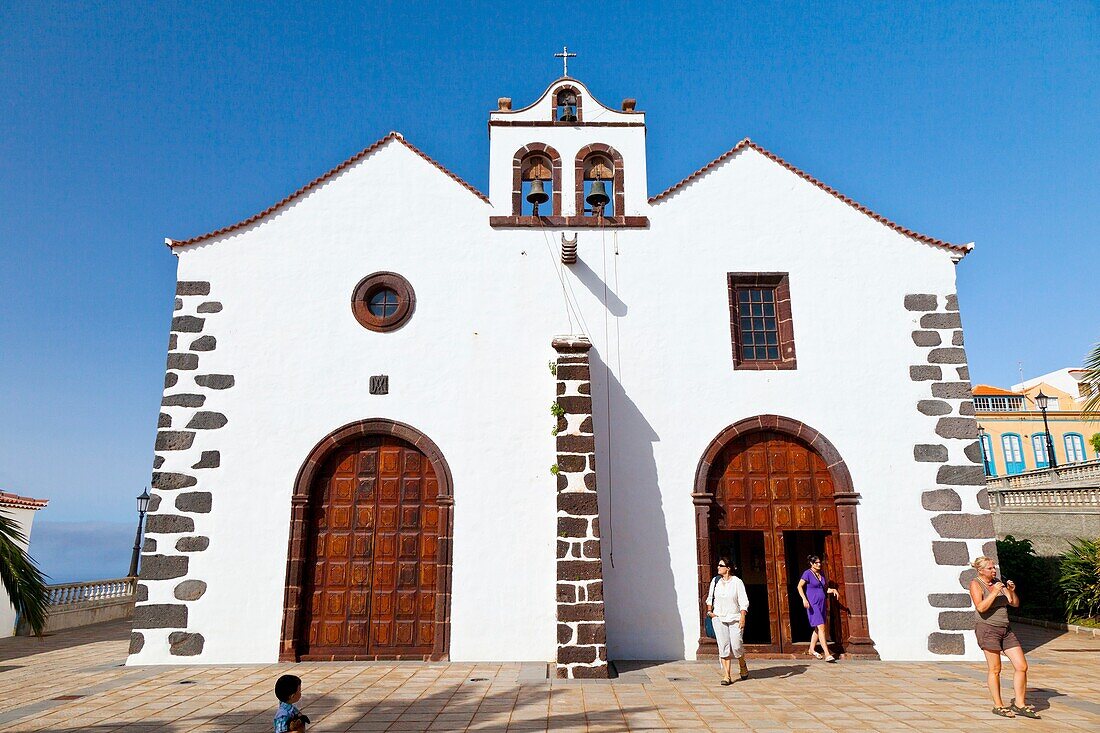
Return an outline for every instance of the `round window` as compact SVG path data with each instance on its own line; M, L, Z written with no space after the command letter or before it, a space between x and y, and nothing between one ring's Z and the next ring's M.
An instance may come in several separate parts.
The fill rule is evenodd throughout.
M404 325L411 316L415 305L415 296L410 284L406 279L392 272L377 272L362 279L354 289L351 303L354 316L361 325L370 330L378 332L392 331Z

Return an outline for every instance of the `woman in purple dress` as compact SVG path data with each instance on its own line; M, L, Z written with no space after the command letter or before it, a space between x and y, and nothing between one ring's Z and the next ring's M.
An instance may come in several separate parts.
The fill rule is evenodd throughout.
M808 653L821 660L822 655L816 651L815 647L819 640L825 655L824 659L828 662L836 662L835 657L829 652L826 630L826 600L830 593L839 599L839 592L834 588L830 588L821 568L821 558L811 554L808 558L809 568L802 575L798 584L798 590L807 611L809 624L814 630L811 636Z

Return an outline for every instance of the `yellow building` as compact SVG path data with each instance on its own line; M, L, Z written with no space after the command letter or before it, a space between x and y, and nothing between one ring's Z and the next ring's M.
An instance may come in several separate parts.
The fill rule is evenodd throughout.
M1100 432L1100 419L1083 419L1081 408L1094 387L1083 381L1084 371L1079 369L1063 369L1004 389L987 385L976 385L973 389L975 413L979 428L987 475L998 476L1051 467L1050 445L1056 466L1100 459L1100 454L1091 443L1092 436ZM1050 434L1049 444L1046 438L1043 416L1036 399L1041 393L1049 398L1046 413Z

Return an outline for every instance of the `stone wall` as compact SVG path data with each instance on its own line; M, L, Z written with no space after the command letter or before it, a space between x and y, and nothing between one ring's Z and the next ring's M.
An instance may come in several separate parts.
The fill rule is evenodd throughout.
M559 416L556 428L557 469L557 660L556 673L559 678L606 678L608 674L599 516L596 489L595 452L589 358L590 341L584 337L561 336L551 342L558 353L555 372L557 379L556 404L565 412Z
M978 554L996 558L993 525L985 483L960 316L956 295L910 294L904 297L904 308L912 314L914 329L910 337L923 356L921 362L910 366L910 380L927 385L926 394L916 402L915 410L928 417L934 439L913 446L914 462L937 464L935 484L922 493L920 502L939 538L932 542L931 552L936 564L960 568L958 587L938 589L944 591L928 594L928 603L938 610L938 630L928 634L928 650L934 654L961 655L965 653L965 638L962 632L973 628L973 613L967 587L975 574L968 564Z
M156 644L167 648L170 655L185 657L200 655L206 640L200 631L189 626L189 605L201 599L208 585L193 572L191 558L210 547L209 532L204 529L215 506L213 494L203 486L210 474L220 466L221 458L216 431L228 424L228 418L217 409L219 393L234 386L234 375L211 373L201 367L205 355L217 349L217 338L209 331L223 305L210 297L211 287L209 282L178 281L169 343L162 410L159 417L151 484L151 494L133 621L130 652L140 662L141 653Z

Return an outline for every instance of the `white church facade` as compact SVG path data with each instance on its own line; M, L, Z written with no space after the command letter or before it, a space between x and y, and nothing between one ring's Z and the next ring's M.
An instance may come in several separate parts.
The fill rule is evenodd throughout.
M701 599L719 556L731 557L750 592L746 640L751 653L785 655L802 651L809 636L804 610L791 594L809 553L821 554L841 597L831 610L832 633L847 655L895 659L978 659L966 585L969 557L994 552L955 285L955 266L971 248L916 233L876 214L747 139L660 195L648 196L645 115L628 99L617 110L599 103L581 81L564 76L522 110L503 98L490 116L489 194L483 195L394 132L266 210L242 222L192 239L166 241L178 260L177 287L130 664L267 663L277 660L384 659L548 661L562 677L605 677L608 659L691 659L715 653L703 631Z

